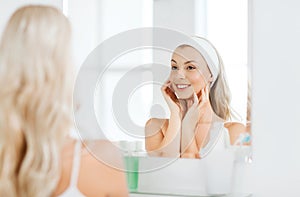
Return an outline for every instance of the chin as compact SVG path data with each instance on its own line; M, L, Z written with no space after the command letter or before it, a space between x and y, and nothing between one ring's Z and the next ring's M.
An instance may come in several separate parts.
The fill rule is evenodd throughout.
M177 94L179 93L176 94L178 99L190 99L193 95L193 93L188 93L190 94L185 93L187 94L181 93Z

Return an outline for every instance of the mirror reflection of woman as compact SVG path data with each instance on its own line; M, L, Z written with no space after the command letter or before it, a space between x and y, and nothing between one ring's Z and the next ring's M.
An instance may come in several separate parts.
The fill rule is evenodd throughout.
M172 54L170 76L161 89L163 95L168 105L170 112L170 119L164 119L152 118L147 121L145 128L146 138L146 149L150 155L170 157L203 158L212 148L223 147L229 140L227 131L222 124L230 118L230 110L229 106L230 100L230 92L227 83L223 66L222 61L214 47L206 40L202 38L196 37L194 39L202 48L185 44L178 46ZM202 54L203 49L207 50Z

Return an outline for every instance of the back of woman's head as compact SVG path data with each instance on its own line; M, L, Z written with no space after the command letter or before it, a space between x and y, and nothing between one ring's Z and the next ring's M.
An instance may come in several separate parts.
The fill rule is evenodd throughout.
M49 196L56 186L59 176L59 151L63 139L71 125L73 70L70 60L70 36L71 28L67 18L56 8L45 6L27 6L19 9L12 15L3 33L0 45L0 196Z

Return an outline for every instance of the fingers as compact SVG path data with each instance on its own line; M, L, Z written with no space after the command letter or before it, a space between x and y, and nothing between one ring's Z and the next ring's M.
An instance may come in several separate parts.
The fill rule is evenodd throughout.
M194 101L193 106L195 107L199 104L199 100L197 95L194 91L193 98Z
M167 80L163 85L161 89L162 92L164 97L166 98L164 99L168 99L170 98L175 102L179 101L178 100L173 90L171 85L171 81L169 80Z
M194 106L195 104L194 100L190 99L186 100L187 107L188 109Z
M201 90L201 96L199 100L200 100L200 103L199 101L198 106L203 106L205 104L209 102L209 86L207 85L206 87Z
M164 90L169 86L171 85L171 84L170 80L168 80L162 85L161 89Z
M169 93L169 90L168 90L171 84L172 83L168 80L162 85L161 90L164 96Z
M209 86L211 85L207 84L205 88L206 96L206 97L209 101Z

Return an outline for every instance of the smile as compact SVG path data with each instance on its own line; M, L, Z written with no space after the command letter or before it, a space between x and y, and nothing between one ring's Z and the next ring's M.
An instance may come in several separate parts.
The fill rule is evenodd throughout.
M191 85L185 84L176 84L176 87L179 89L184 89L190 86Z

